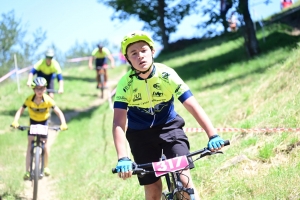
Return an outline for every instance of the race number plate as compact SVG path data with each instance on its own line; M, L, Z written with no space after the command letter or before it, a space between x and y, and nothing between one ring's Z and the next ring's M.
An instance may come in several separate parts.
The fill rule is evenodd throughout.
M186 156L178 156L180 157L175 157L171 159L163 160L165 161L153 162L152 165L155 172L156 177L158 177L162 175L169 173L167 172L172 172L186 168L189 164Z
M48 126L43 125L39 124L35 124L37 125L31 125L30 128L30 134L43 135L47 135L48 131Z

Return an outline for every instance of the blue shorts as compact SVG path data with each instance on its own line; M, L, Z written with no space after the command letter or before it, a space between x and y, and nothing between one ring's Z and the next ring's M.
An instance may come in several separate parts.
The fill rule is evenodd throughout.
M161 125L144 130L138 130L128 129L126 133L126 137L129 143L134 160L138 164L142 164L154 162L158 162L161 157L162 152L167 158L171 158L188 154L190 148L188 139L182 128L185 124L184 120L178 115L177 115L175 119L167 124ZM154 173L148 174L142 177L138 177L140 185L146 185L154 183L161 178L160 177L156 177ZM190 159L190 168L195 167ZM153 170L152 167L146 170Z

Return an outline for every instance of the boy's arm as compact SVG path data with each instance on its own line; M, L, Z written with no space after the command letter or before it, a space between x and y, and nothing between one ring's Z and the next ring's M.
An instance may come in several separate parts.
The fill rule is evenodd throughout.
M19 108L15 115L13 123L11 125L15 128L19 127L18 121L20 117L24 111L25 108L23 106Z
M203 109L199 104L194 97L195 96L191 96L183 102L184 107L190 112L197 121L202 128L206 131L207 135L209 138L217 134L217 133L211 122L209 118Z
M58 108L60 107L55 106L53 109L56 114L59 118L61 122L61 124L60 129L62 130L66 130L68 128L66 122L63 112Z
M33 78L33 74L31 71L28 76L27 86L29 86L30 88Z
M116 67L115 66L115 61L112 55L110 54L108 55L107 56L110 61L111 67L112 68Z
M89 68L92 70L93 69L92 65L93 61L93 57L92 55L89 59Z

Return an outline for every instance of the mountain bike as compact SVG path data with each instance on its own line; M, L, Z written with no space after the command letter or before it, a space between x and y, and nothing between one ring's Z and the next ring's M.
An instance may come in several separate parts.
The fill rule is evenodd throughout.
M49 127L44 125L38 124L35 125L25 126L19 126L18 129L23 131L25 130L29 130L31 135L32 134L36 134L36 139L32 141L31 145L30 156L30 181L33 181L33 200L37 200L38 188L38 183L39 179L43 178L44 174L44 143L41 139L41 135L47 135L48 133L48 129L49 129L57 131L61 129L58 127Z
M108 66L106 63L105 65L97 67L96 68L98 71L98 77L100 81L100 86L96 87L100 89L100 97L103 98L104 96L104 89L106 89L106 86L104 86L105 80L105 69L109 68L108 67Z
M207 147L202 149L195 151L183 156L180 156L169 159L168 160L163 153L159 162L155 162L143 164L139 164L133 163L132 170L134 175L138 175L140 178L146 174L154 173L157 177L164 176L166 181L168 191L163 191L162 196L162 200L174 200L187 199L183 193L188 194L190 200L195 200L194 188L185 188L181 180L180 176L184 170L189 168L190 162L194 162L206 156L218 154L223 154L223 151L210 151ZM224 146L230 145L229 140L224 141ZM196 159L192 160L192 156L200 155ZM114 167L112 170L113 173L117 173L117 171ZM153 168L153 170L148 170L149 168Z

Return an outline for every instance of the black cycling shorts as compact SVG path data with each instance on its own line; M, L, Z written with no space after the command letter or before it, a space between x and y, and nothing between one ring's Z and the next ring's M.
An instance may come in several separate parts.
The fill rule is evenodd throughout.
M134 160L138 164L143 164L147 163L156 162L160 160L162 152L167 158L172 158L177 156L181 156L189 153L189 148L190 148L188 139L182 128L186 122L182 119L178 114L174 120L166 124L150 128L146 130L136 130L128 128L126 134L127 139L129 143ZM154 173L144 175L142 178L138 177L140 185L146 185L154 183L161 178L160 177L156 177ZM190 168L193 168L194 166L190 158ZM152 167L147 170L153 170Z
M50 78L52 79L47 80L47 89L54 90L54 78Z
M95 61L95 69L98 70L102 69L104 65L106 65L107 64L106 59L107 58L96 58Z
M30 125L34 125L39 124L44 125L48 125L48 120L43 121L39 121L39 122L32 119L30 119ZM49 134L45 135L40 135L40 139L41 138L47 139L48 135ZM30 130L28 130L28 136L36 136L36 134L30 134Z

